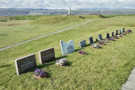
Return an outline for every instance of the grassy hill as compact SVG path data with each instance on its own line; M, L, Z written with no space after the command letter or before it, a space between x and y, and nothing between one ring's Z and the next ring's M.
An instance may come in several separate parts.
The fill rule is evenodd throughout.
M37 80L33 78L33 72L29 72L18 77L16 74L14 62L15 59L29 54L34 53L38 56L38 51L44 49L54 47L56 53L56 57L61 57L59 42L61 40L67 41L70 40L75 40L75 48L79 50L79 41L86 39L87 41L90 36L98 37L96 36L101 33L105 36L106 32L111 32L117 29L124 27L127 29L132 29L134 32L135 26L134 27L135 19L135 15L129 16L118 16L105 18L98 16L92 16L86 15L84 20L78 16L39 16L34 19L16 20L17 19L10 20L10 19L6 22L0 22L0 43L1 41L0 47L2 47L35 37L43 34L47 34L68 27L73 26L77 24L91 20L87 25L79 26L69 31L62 32L48 37L33 41L29 43L13 48L0 52L0 90L119 90L122 86L122 85L127 79L130 72L135 65L135 51L134 46L135 48L135 43L134 36L135 38L135 33L130 34L116 41L109 43L99 50L90 48L89 46L81 50L88 52L88 55L82 56L75 52L71 54L66 57L69 61L71 65L67 67L59 67L55 65L55 62L51 62L46 65L39 65L40 68L48 72L51 76L50 78L46 79ZM39 63L38 57L37 62Z

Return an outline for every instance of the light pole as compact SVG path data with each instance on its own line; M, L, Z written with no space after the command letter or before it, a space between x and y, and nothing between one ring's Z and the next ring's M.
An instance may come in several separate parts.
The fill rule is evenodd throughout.
M72 11L71 7L69 6L66 0L63 0L67 6L68 8L67 12L68 10L67 14L68 16L72 15L71 11Z

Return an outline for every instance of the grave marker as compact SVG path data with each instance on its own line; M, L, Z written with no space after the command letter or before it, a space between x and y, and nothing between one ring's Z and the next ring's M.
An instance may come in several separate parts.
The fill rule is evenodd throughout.
M112 33L112 37L114 37L115 36L113 31Z
M125 28L124 29L123 27L122 32L125 33Z
M80 46L81 48L86 47L86 40L84 40L80 42Z
M40 63L43 64L44 64L51 61L55 60L55 52L54 48L48 48L50 49L40 51L39 53Z
M91 44L89 45L94 44L94 42L93 37L90 37L89 40L89 44Z
M116 32L116 36L119 35L119 31L117 29Z
M108 32L106 35L107 40L108 39L110 38L110 34Z
M122 32L122 28L120 31L120 35L121 35L123 31Z
M98 37L99 40L103 40L102 34L99 34Z
M65 41L60 40L61 51L63 56L67 55L68 54L73 53L75 51L74 46L74 42L75 41L71 40L67 43L63 42Z
M36 68L37 64L36 63L36 59L34 54L31 54L31 55L20 58L15 60L16 70L17 75L19 75L23 73L27 72L32 69L35 68Z

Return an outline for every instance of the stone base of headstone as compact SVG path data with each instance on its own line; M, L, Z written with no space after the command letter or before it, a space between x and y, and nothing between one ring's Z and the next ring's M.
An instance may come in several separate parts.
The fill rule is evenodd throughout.
M94 44L92 44L91 47L94 48L102 48L102 46L96 43Z
M114 41L116 40L112 37L110 38L107 39L113 41Z
M97 42L101 45L105 45L105 44L104 40L100 40Z
M41 77L39 76L34 75L32 76L36 79L41 79Z
M66 58L61 58L63 59L56 60L56 65L61 66L66 66L68 62Z
M104 43L109 43L109 41L110 40L106 39L105 38Z
M119 36L115 35L117 36L113 36L114 39L119 39Z
M127 35L126 31L125 33L124 31L123 35Z
M120 37L123 37L123 34L121 34Z

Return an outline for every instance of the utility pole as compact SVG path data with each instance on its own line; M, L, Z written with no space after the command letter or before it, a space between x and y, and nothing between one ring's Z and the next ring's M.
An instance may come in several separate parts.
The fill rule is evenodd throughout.
M68 11L68 16L72 15L71 14L71 8L69 8Z

